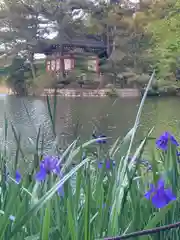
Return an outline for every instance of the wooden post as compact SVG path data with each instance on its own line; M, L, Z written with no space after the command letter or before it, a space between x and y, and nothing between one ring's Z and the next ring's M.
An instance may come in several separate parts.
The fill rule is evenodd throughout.
M51 62L48 58L46 61L46 71L49 72L51 71Z
M100 72L99 59L98 55L96 58L96 72L99 76Z
M73 54L70 54L71 64L71 70L74 69L75 65L75 62Z

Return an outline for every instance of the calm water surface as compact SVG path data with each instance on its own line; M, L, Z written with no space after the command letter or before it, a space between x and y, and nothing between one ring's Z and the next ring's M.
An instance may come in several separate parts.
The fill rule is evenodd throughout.
M115 101L107 98L105 99L79 99L68 99L58 98L57 107L56 124L57 140L62 147L64 147L76 137L80 135L83 140L89 139L93 130L95 129L100 133L106 134L108 136L112 137L112 141L116 139L119 135L123 137L132 126L136 115L139 104L139 99L120 99ZM45 139L45 145L47 152L51 150L53 137L51 129L51 124L48 113L45 98L21 98L13 96L0 96L0 114L1 140L3 143L4 129L4 117L7 116L9 122L8 127L8 137L7 146L10 154L15 148L15 141L12 132L11 123L15 126L16 130L21 136L22 145L26 148L27 151L31 152L33 148L33 142L37 136L38 128L41 126ZM156 126L152 136L157 137L162 131L167 130L172 131L179 138L179 130L180 111L179 106L180 102L180 98L153 98L146 101L141 119L141 126L137 138L140 140L152 126Z

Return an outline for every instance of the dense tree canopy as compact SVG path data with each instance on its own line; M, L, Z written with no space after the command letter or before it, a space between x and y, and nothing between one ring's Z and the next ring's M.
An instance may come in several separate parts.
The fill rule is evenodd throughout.
M107 50L109 54L108 60L101 63L101 71L114 83L119 83L123 86L124 76L129 74L130 81L139 81L141 74L148 74L154 67L157 69L158 77L166 83L171 84L171 78L175 79L175 72L180 63L179 57L180 45L180 34L179 27L180 17L179 13L180 5L180 0L142 0L137 4L134 5L127 0L108 3L102 1L94 3L88 0L72 0L68 1L46 0L3 0L0 6L0 37L1 45L5 46L5 54L13 56L20 55L29 60L33 71L33 58L34 54L42 44L38 44L47 39L50 34L56 32L59 44L63 35L70 39L75 35L82 34L104 34L107 38ZM36 73L32 71L33 75Z
M148 23L147 27L147 31L151 33L152 35L153 46L150 50L154 57L154 62L159 70L160 76L164 78L164 77L169 76L169 73L174 72L179 63L178 58L179 58L180 50L180 13L179 15L180 7L180 0L162 0L151 6L152 20Z

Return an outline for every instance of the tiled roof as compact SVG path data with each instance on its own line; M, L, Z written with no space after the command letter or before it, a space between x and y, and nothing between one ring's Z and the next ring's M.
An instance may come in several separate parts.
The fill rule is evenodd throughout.
M50 40L46 40L39 43L37 47L36 45L37 51L35 52L42 53L54 51L62 45L67 46L79 47L91 49L90 48L100 49L104 49L106 48L106 44L105 40L103 40L102 36L94 35L90 35L76 36L72 38L67 37L63 35L64 36L60 35L55 38L56 39Z
M104 48L106 46L105 43L105 42L101 36L96 35L92 35L88 34L90 35L75 36L72 38L71 38L64 36L63 37L61 36L58 37L51 42L53 42L57 45L60 44L77 46L88 47L95 47Z

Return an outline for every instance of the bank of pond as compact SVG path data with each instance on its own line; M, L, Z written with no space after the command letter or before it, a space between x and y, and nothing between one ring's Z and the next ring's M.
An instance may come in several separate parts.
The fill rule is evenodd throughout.
M180 88L169 88L165 89L152 89L148 90L147 97L166 97L171 96L169 97L176 96L180 96ZM141 89L140 92L141 96L143 96L145 91L145 89Z

